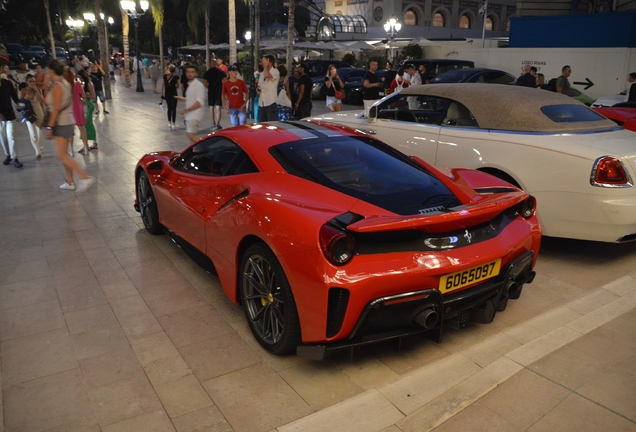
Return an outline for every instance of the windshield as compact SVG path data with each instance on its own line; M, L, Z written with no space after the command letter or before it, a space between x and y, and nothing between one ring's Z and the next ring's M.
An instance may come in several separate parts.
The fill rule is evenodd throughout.
M273 147L270 152L287 172L349 195L398 214L408 215L441 210L461 204L445 185L420 165L384 144L366 137L335 137L290 142Z

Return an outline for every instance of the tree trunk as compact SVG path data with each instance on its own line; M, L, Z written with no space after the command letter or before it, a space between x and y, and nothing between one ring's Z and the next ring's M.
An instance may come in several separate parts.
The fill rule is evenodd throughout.
M104 94L106 99L112 99L109 74L107 74L110 58L108 50L108 42L106 36L105 28L106 22L101 17L101 0L94 0L95 10L95 16L98 35L98 42L100 53L100 57L102 64L102 68L105 68L105 75L103 79Z
M209 17L210 11L206 6L205 11L205 15L204 19L205 23L205 33L206 53L206 70L210 68L210 22Z
M159 76L162 77L164 73L164 62L163 41L163 32L162 29L159 33L159 56L160 54L159 66L160 70L159 71Z
M261 59L260 54L260 0L254 0L254 35L252 36L254 39L254 47L255 55L254 53L255 59L254 70L257 70L257 65L260 64Z
M120 8L121 13L122 17L122 27L124 51L124 65L125 87L131 87L130 67L129 44L129 19L128 14L124 10Z
M229 43L230 47L229 52L229 64L234 64L237 60L237 47L236 42L237 38L236 29L236 15L235 0L228 0L229 29Z
M293 57L293 44L294 38L295 16L295 0L289 0L288 17L288 35L287 42L286 63L286 67L290 76L292 74L291 70Z
M44 0L44 5L46 13L50 41L52 53L53 58L56 59L55 41L54 38L51 20L50 16L49 1L50 0Z

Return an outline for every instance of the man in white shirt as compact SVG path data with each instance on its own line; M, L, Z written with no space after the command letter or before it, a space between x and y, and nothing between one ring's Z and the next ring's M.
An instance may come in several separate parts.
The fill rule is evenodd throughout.
M409 78L404 78L410 81L410 86L421 85L422 85L422 81L419 72L415 70L414 66L412 64L408 64L405 68L406 73L408 74Z
M277 98L277 90L280 74L278 70L274 67L275 59L273 55L267 55L262 58L263 72L260 77L257 90L260 95L259 101L258 122L277 121L278 119L278 111L276 102Z
M190 64L185 67L185 71L188 81L188 85L185 97L182 96L177 98L185 101L185 109L180 112L184 117L186 125L186 131L191 142L192 143L198 140L197 132L199 131L199 122L204 118L204 108L206 97L206 90L203 84L197 78L198 73L197 68Z

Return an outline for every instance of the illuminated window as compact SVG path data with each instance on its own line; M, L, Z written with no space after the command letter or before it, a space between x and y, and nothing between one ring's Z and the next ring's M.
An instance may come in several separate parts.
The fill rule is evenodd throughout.
M404 15L404 17L403 21L405 25L416 25L418 24L417 20L417 16L415 12L411 9L408 9Z
M433 18L433 26L436 27L445 27L445 21L444 16L440 13L436 13Z
M486 30L491 31L493 28L493 22L491 18L486 18Z
M464 15L462 15L460 19L459 27L465 29L469 29L470 27L470 20L468 16Z

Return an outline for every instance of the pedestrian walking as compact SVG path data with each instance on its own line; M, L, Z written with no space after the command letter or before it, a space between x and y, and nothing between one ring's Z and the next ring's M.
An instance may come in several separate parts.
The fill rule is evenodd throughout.
M295 112L294 117L297 120L310 116L312 108L311 96L313 87L313 83L308 74L308 69L307 64L301 63L298 70L299 74L298 85L298 96L293 106Z
M258 83L259 102L258 121L259 123L269 121L277 121L278 117L276 100L277 98L277 92L276 92L280 75L277 69L274 67L275 59L273 55L267 55L262 58L263 73L260 76Z
M98 149L98 145L96 137L96 130L93 121L93 117L92 117L95 106L93 101L96 97L94 85L88 72L84 70L79 72L80 79L82 82L82 87L84 94L83 102L86 108L85 115L86 123L85 125L87 141L93 141L92 145L88 147L88 150ZM85 151L80 150L79 154L86 154Z
M43 125L45 100L43 95L37 84L36 77L32 75L27 75L27 86L21 90L20 98L29 102L30 108L37 118L32 123L28 118L25 122L29 133L31 142L36 154L36 158L41 158L43 153L43 139L44 135L42 127Z
M363 79L363 100L365 113L368 117L370 107L378 100L384 96L384 92L377 74L378 62L375 60L371 60L369 64L369 69Z
M8 79L9 69L9 59L0 55L0 140L6 157L2 164L6 165L13 164L15 168L22 168L23 166L18 159L17 148L15 144L15 132L14 128L16 117L15 110L12 104L12 100L17 105L19 101L17 93L13 83Z
M208 103L211 122L211 129L216 130L221 129L220 121L221 121L223 102L223 83L227 76L225 72L219 67L217 62L212 62L210 68L205 73L203 80L203 84L207 89Z
M557 78L556 85L556 92L564 94L569 95L570 84L568 78L571 74L571 67L567 65L562 67L562 75Z
M65 77L65 66L59 61L54 59L48 65L48 74L52 84L46 100L47 105L50 115L45 126L47 139L53 139L55 144L58 159L62 162L65 170L66 180L59 188L65 190L75 190L82 192L88 189L95 183L95 179L87 175L73 158L68 155L67 150L71 138L74 134L75 121L73 113L73 104L72 87ZM79 177L76 186L73 176L75 172Z
M186 131L191 142L192 143L198 140L199 122L203 120L204 114L204 107L206 94L206 90L204 86L198 79L198 72L195 65L187 65L185 69L185 74L188 79L188 89L184 98L182 95L179 99L185 101L185 108L181 113L184 117L186 125Z
M159 68L156 63L158 63L153 59L151 64L149 67L149 73L152 85L153 85L153 91L156 95L157 91L157 83L160 75L160 71Z
M244 81L238 78L238 70L237 66L233 65L228 68L229 77L223 84L222 93L227 114L229 115L232 126L243 125L246 121L245 109L249 100L249 91Z
M50 82L47 74L43 70L41 65L37 65L35 74L34 79L35 77L37 87L41 92L44 97L46 97L47 92Z
M178 93L179 77L175 75L175 71L176 67L174 65L170 65L166 73L163 77L162 90L161 89L162 99L166 100L167 107L168 127L174 129L176 126L175 122L178 99L177 100Z
M516 81L514 85L534 88L536 85L536 77L532 74L531 70L531 66L529 64L525 64L522 69L523 73Z
M279 82L277 88L277 100L278 120L283 121L287 121L292 119L292 104L289 92L288 91L286 83L287 83L287 70L285 66L281 64L277 68L279 72Z
M98 105L98 98L102 105L102 109L105 114L109 114L109 111L106 110L106 101L104 93L103 82L104 76L105 78L105 73L101 67L97 64L91 63L90 69L91 69L90 75L95 91L94 105L95 107L95 113L99 113Z
M78 128L80 132L80 136L84 147L78 152L81 154L88 155L89 148L88 150L87 134L85 126L86 122L84 111L83 99L86 97L81 83L77 81L74 73L72 69L68 68L65 72L65 77L69 83L72 83L72 111L75 124ZM74 134L70 138L70 143L71 155L73 154L74 148Z

